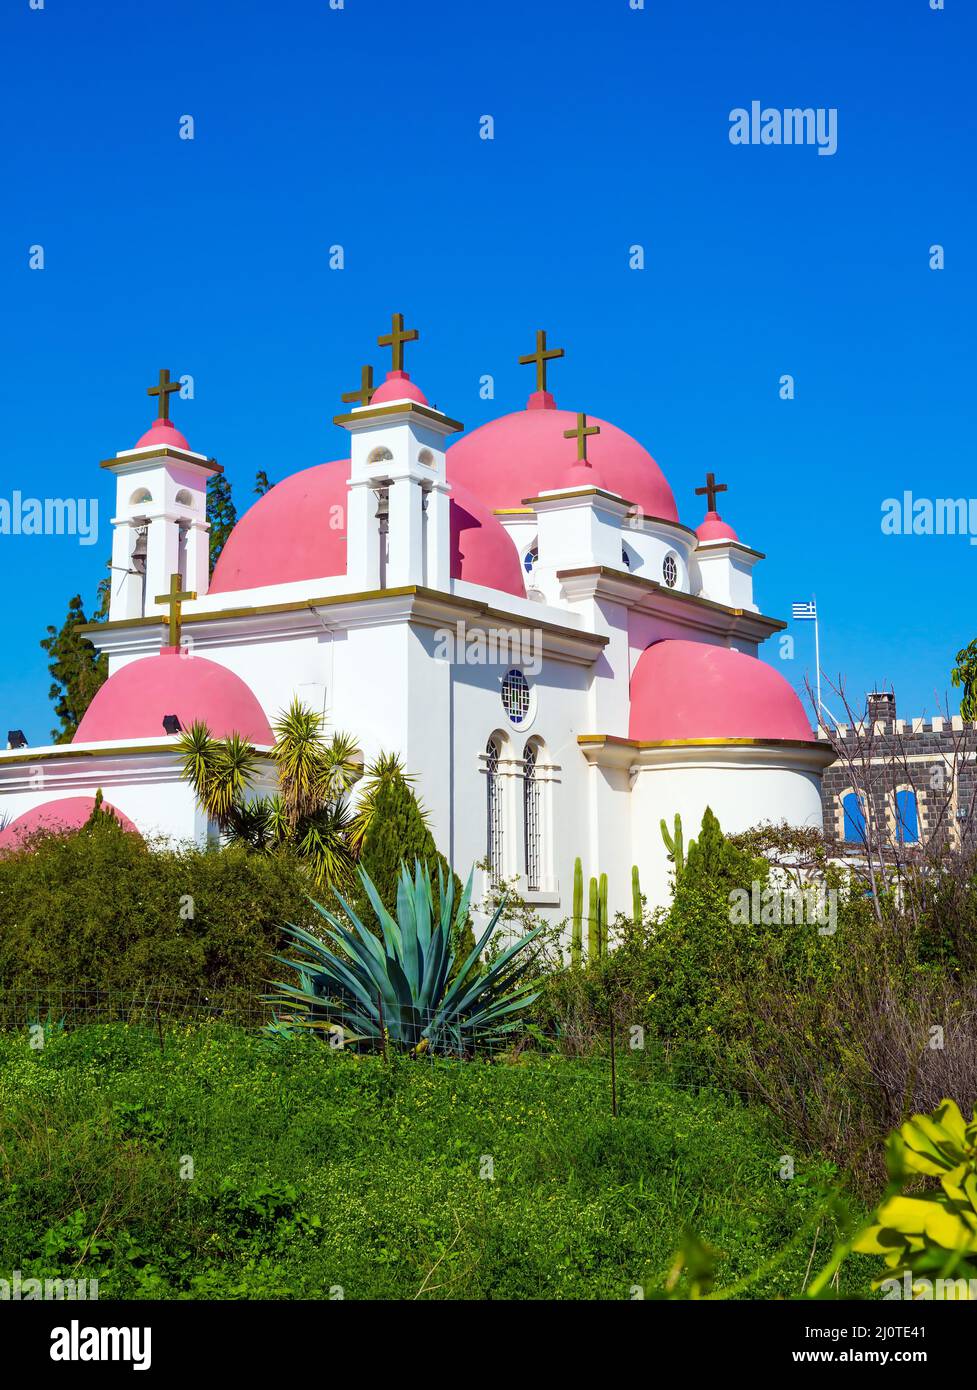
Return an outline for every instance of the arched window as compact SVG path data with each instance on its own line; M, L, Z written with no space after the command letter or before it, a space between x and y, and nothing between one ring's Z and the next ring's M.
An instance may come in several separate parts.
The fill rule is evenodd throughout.
M865 843L865 816L861 797L854 791L848 793L843 799L844 823L844 841L849 842Z
M896 792L896 836L899 843L914 844L918 842L919 838L918 808L916 794L912 789L901 789Z
M501 743L494 735L488 742L486 748L487 800L487 855L490 879L493 886L499 886L503 875L503 798L499 767L501 755Z
M524 568L527 574L531 574L538 560L538 546L535 545L528 550L524 556L523 561Z
M525 745L523 756L524 772L524 843L526 884L529 891L539 891L541 884L541 826L540 785L537 775L538 748L531 742Z

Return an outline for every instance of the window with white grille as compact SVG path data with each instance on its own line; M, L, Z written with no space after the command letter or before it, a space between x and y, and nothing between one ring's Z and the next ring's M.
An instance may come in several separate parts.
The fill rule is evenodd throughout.
M503 875L502 865L503 845L503 811L502 788L499 769L501 750L499 739L493 737L488 742L486 749L487 809L487 855L491 883L495 886L500 885Z
M527 743L524 750L524 830L525 874L528 891L539 891L541 884L541 837L540 784L537 775L537 762L538 752L535 744Z

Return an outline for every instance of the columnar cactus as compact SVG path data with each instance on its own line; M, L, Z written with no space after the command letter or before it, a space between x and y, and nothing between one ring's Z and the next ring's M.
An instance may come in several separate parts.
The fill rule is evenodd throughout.
M674 833L670 835L664 818L660 821L661 833L667 849L669 859L674 865L676 880L680 878L685 868L686 861L684 851L684 846L681 816L676 812L674 819Z
M598 935L599 953L602 957L607 954L608 948L608 879L606 873L602 873L600 877L598 903Z
M583 936L583 876L581 859L577 857L574 864L573 901L571 959L573 966L580 966L582 958Z
M643 920L643 907L639 876L639 870L637 865L632 865L632 908L633 922L636 927L640 926Z
M596 878L591 877L589 881L588 949L588 960L593 961L600 956L600 945L598 911L598 883Z

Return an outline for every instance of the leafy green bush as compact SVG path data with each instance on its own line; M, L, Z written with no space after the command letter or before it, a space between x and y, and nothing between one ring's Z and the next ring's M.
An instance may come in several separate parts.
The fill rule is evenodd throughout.
M279 856L254 856L240 846L219 850L148 848L139 838L102 822L85 831L37 837L29 849L0 855L0 1002L8 1011L30 996L56 999L59 991L126 992L142 987L150 991L235 996L252 1012L268 977L270 953L278 946L282 921L310 922L315 915L305 894L309 880L292 860Z

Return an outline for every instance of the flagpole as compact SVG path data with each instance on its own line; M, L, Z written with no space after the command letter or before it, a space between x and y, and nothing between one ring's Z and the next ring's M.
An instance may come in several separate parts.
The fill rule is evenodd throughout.
M816 600L816 596L812 595L812 602L814 607L815 639L816 683L816 692L818 721L819 729L822 725L821 685L820 674L819 637L819 623Z

